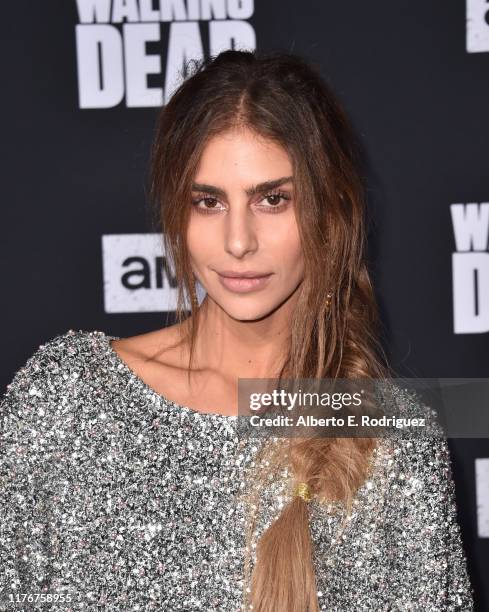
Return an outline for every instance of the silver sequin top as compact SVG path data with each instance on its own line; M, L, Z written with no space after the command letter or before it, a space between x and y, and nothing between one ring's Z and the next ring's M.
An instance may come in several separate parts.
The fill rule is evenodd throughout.
M235 612L240 610L245 540L243 506L236 501L246 467L252 465L258 442L238 443L236 417L198 413L158 395L122 361L110 344L111 337L100 331L68 331L40 346L13 379L1 401L0 494L0 610L118 610L210 611ZM340 505L308 504L320 610L348 612L473 610L473 597L457 517L450 458L445 438L428 438L383 440L372 457L371 476L357 492L353 513L343 515ZM272 475L262 494L256 538L271 524L292 493L287 469ZM46 606L42 599L58 602ZM408 405L399 388L399 399Z

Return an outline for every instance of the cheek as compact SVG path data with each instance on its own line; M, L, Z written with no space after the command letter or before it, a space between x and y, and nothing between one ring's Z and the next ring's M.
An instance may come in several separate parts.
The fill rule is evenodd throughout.
M194 223L190 222L187 231L187 246L190 257L193 263L197 266L205 263L212 251L212 242L210 239L210 232L202 231L198 223Z
M278 235L270 246L273 253L273 257L279 266L283 268L285 274L290 275L297 275L301 273L304 267L302 247L298 231L295 225L287 227L287 231Z
M303 275L304 271L304 262L303 255L300 243L295 243L290 246L289 268L292 274L298 277Z

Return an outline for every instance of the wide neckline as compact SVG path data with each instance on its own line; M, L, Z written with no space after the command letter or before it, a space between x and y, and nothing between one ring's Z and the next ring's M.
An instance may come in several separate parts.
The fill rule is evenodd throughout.
M102 337L105 343L107 353L119 370L124 371L129 378L144 391L145 395L150 395L158 400L170 405L191 415L200 418L221 419L227 421L237 421L237 415L226 415L219 413L205 412L201 412L190 407L178 403L159 393L149 385L138 375L128 365L111 345L111 340L118 340L122 338L114 335L107 334L101 330Z

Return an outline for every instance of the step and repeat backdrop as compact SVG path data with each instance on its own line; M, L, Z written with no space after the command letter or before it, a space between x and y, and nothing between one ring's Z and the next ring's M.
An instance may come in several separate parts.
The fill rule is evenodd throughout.
M147 198L148 159L158 108L167 101L180 77L184 60L211 55L227 48L293 51L316 63L345 106L362 144L370 219L369 254L382 315L384 343L393 366L403 377L489 377L489 177L487 154L489 139L489 3L485 0L380 0L375 3L345 0L304 1L233 0L51 0L47 2L7 2L2 6L3 54L2 132L5 145L2 212L3 310L2 392L17 370L40 344L69 329L101 330L119 337L140 334L172 323L177 290L153 224ZM479 610L489 610L489 439L449 439L463 536Z

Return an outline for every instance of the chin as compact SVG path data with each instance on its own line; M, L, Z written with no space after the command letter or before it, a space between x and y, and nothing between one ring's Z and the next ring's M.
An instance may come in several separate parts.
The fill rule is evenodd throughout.
M264 318L271 313L269 310L264 311L260 310L244 309L231 309L229 310L225 310L227 315L231 318L237 321L247 322L257 321Z
M231 318L238 321L256 321L266 317L274 312L281 302L273 300L265 300L258 298L253 299L251 296L247 298L236 300L215 300L225 313Z

